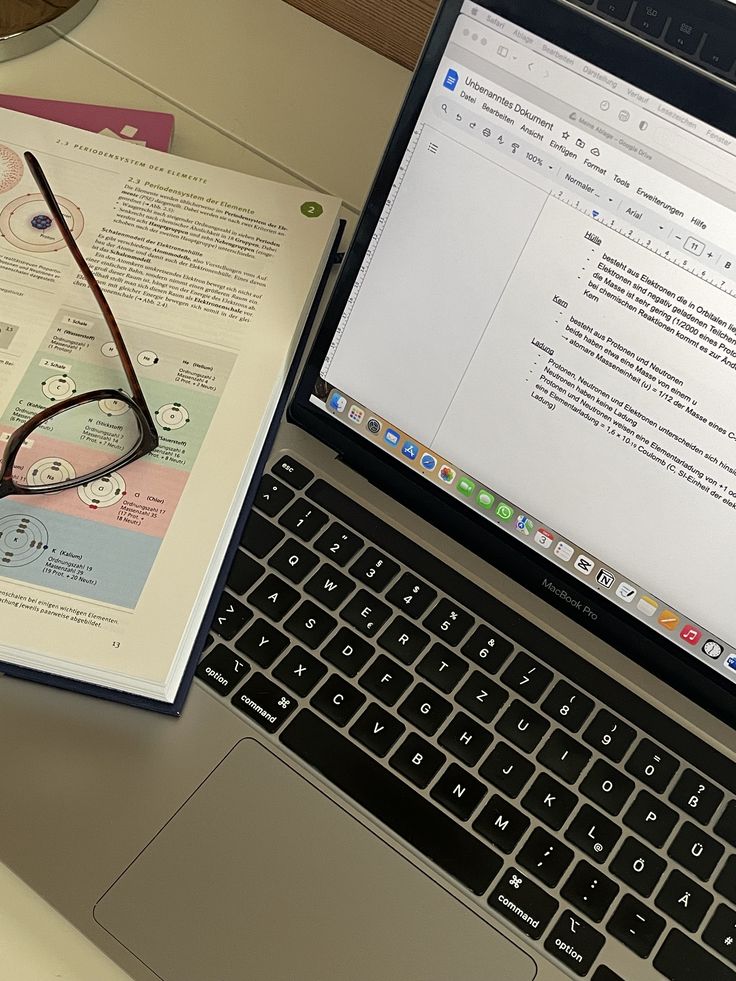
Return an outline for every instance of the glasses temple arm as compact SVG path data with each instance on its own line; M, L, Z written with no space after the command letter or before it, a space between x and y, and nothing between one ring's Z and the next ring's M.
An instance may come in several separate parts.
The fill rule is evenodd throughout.
M69 228L53 192L37 159L31 152L25 151L24 156L33 177L59 229L66 244L85 279L101 311L118 349L125 374L132 391L133 398L145 411L153 425L153 421L124 340L111 309L99 285L80 250Z

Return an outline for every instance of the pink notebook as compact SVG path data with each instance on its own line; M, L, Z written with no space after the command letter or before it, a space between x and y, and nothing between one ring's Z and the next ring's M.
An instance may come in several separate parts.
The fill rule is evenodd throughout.
M4 94L0 94L0 107L26 113L116 138L126 142L133 142L166 152L170 149L174 128L174 116L169 113L68 102Z

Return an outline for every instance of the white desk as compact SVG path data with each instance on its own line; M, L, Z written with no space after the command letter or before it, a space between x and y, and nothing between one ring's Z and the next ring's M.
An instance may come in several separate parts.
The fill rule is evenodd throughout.
M362 204L409 78L410 73L278 0L217 0L216 4L192 0L101 0L90 16L70 34L39 51L0 66L0 90L15 94L168 111L176 116L173 153L268 178L309 185L341 197L345 202L344 216L352 223ZM0 973L13 981L124 981L128 977L11 873L0 864Z

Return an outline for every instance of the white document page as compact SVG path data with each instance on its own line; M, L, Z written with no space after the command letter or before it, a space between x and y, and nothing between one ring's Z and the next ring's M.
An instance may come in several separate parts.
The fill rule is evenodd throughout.
M102 286L120 326L157 426L161 444L153 453L104 479L56 494L8 497L0 501L0 614L3 624L1 656L54 672L63 661L67 673L92 680L138 678L142 691L159 690L181 670L175 656L185 659L235 519L334 234L339 202L326 196L249 177L4 110L0 114L0 434L6 435L38 411L76 392L124 388L126 383L110 333L88 288L50 218L21 154L28 148L38 156L81 249ZM114 443L126 406L112 403L92 405L81 442L70 435L65 418L50 423L24 452L20 477L30 483L52 482L67 472L91 472Z

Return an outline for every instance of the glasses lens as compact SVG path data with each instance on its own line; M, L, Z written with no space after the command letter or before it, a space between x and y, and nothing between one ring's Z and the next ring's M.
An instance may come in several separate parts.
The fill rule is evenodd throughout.
M91 475L103 468L113 467L139 445L142 433L136 412L122 399L107 399L100 401L92 401L67 409L63 409L33 431L21 447L16 457L13 473L14 482L19 486L38 487L62 487L66 482Z

